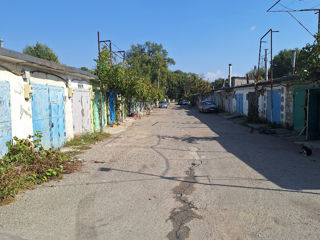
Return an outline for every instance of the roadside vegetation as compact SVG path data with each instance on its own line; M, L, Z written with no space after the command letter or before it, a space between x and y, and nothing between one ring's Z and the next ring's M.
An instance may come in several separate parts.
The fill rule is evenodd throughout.
M63 173L71 173L81 168L81 163L71 157L67 154L63 153L58 150L51 149L45 150L41 144L42 135L39 131L34 137L30 136L25 139L19 139L14 136L14 143L7 142L8 152L0 160L0 205L8 203L12 201L18 193L31 188L36 185L46 182L53 179L61 179Z
M104 140L110 136L110 134L109 133L105 133L96 132L92 133L88 133L83 135L75 136L72 140L68 141L65 145L65 147L71 147L72 149L72 151L68 152L66 152L66 154L71 155L79 153L79 151L91 149L91 145Z

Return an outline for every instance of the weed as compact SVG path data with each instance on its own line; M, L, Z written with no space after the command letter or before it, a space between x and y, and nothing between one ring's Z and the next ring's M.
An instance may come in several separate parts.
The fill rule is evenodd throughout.
M0 158L0 203L6 203L11 201L19 192L29 188L36 184L40 184L54 178L61 178L63 172L70 172L78 168L79 162L70 162L70 156L53 149L45 150L41 144L42 133L38 132L33 136L29 136L25 139L19 139L14 136L14 143L7 142L8 151L7 154Z
M97 142L101 141L110 136L109 135L108 133L100 133L96 132L94 133L90 133L78 136L75 136L74 139L71 140L66 143L65 146L77 146L93 144Z
M76 149L79 150L87 150L91 149L91 147L86 145L80 145L82 146L77 146Z

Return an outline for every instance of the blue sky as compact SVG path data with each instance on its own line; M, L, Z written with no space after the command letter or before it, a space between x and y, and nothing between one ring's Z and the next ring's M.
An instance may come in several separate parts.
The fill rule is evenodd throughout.
M97 55L97 31L99 31L102 39L111 39L116 45L125 50L129 49L131 45L151 41L163 44L164 48L168 50L169 56L175 59L176 65L170 68L201 74L212 79L227 76L228 64L232 62L234 75L243 75L255 66L258 60L258 45L260 37L270 28L281 31L274 35L274 52L287 48L301 47L308 43L313 42L313 38L286 13L265 13L275 0L160 0L156 1L148 0L93 0L89 1L73 0L38 1L34 0L1 0L0 29L0 38L4 40L5 48L20 51L28 44L34 44L38 42L46 44L54 50L62 63L77 67L85 66L90 68L94 67L94 60ZM317 30L317 16L312 12L295 14L314 34ZM320 4L319 0L281 0L284 6L309 8Z

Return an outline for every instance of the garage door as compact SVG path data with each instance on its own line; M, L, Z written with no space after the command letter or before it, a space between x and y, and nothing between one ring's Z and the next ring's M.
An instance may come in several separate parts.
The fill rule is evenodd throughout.
M64 99L64 89L59 87L55 87L43 85L32 84L33 89L32 100L32 109L33 129L34 133L40 130L43 136L42 141L42 145L47 149L51 147L58 148L64 145L66 136L65 129Z
M272 122L280 124L280 113L281 99L281 95L280 90L273 90L272 95L273 102L272 117ZM270 121L271 121L271 92L269 89L267 92L267 120Z
M80 134L88 132L91 132L91 104L90 93L88 90L82 89L75 89L72 100L73 102L73 126L74 134Z
M12 138L11 119L10 102L10 86L8 82L0 82L0 157L4 155L7 151L6 141L7 142L12 140Z

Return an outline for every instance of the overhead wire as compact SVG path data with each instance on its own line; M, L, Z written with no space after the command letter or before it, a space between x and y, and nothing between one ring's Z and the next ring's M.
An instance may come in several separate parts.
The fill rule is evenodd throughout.
M301 23L293 14L288 11L286 12L299 23L312 37L314 37L314 33L313 35L310 30Z

